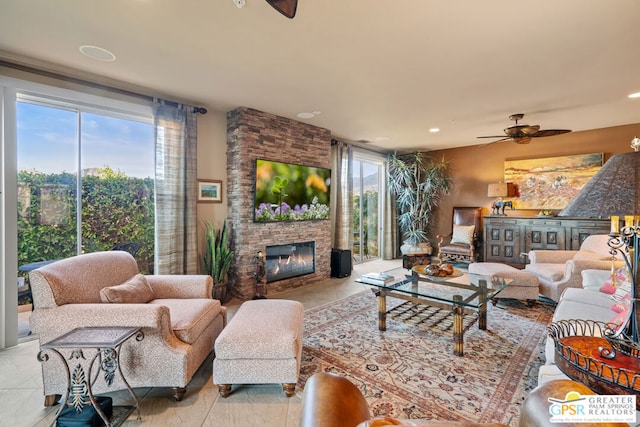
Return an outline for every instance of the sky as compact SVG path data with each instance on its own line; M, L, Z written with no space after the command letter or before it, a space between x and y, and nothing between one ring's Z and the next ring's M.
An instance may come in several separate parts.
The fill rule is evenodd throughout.
M78 143L77 138L78 117L76 111L18 102L17 106L18 144L18 170L35 170L46 173L77 172ZM82 169L111 167L114 171L120 171L131 177L145 178L154 176L154 152L153 129L151 124L81 112Z

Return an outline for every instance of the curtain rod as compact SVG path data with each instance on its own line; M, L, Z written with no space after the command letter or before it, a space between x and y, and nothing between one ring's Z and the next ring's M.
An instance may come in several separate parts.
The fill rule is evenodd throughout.
M44 70L29 66L15 63L1 59L0 60L0 66L1 66L42 76L52 78L93 88L107 91L127 96L143 99L152 102L164 101L165 104L177 106L181 105L182 103L151 96L119 88L98 83L83 79L65 75L50 71ZM207 109L203 107L193 107L193 112L205 115L207 113Z

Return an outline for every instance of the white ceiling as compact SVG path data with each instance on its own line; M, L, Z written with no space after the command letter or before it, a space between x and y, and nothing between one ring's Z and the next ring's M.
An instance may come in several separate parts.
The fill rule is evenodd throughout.
M230 0L0 0L0 56L78 70L145 89L146 93L222 111L245 106L295 119L298 112L322 112L305 122L330 129L336 137L353 141L368 140L371 146L387 149L429 150L487 143L475 137L482 135L501 135L511 113L526 113L523 122L546 129L564 128L578 131L640 122L640 99L627 99L628 94L640 91L640 0L299 0L296 18L289 20L270 7L265 0L248 0L241 10ZM113 62L100 62L81 55L80 45L95 45L112 51L118 59ZM441 128L439 133L429 133L431 127Z

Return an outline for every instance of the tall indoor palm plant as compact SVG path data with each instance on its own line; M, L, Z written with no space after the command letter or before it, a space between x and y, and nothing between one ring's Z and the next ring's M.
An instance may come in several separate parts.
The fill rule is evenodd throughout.
M214 284L213 295L213 299L218 299L223 302L226 300L227 288L227 275L231 265L235 253L230 248L228 238L228 228L225 220L222 229L216 230L212 224L207 220L204 221L205 229L205 248L203 258L205 273L210 275L213 279Z
M447 172L447 162L443 159L437 162L425 157L421 151L409 154L400 156L395 153L389 156L388 161L389 176L388 185L390 192L395 198L399 213L397 220L406 243L414 246L428 241L428 227L431 220L433 211L443 195L447 194L453 182Z

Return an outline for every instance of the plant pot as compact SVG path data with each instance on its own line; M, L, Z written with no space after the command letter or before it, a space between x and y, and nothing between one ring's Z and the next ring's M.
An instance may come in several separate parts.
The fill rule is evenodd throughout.
M414 243L409 243L406 240L400 248L401 253L404 255L414 254L431 255L433 251L432 245L428 242Z
M212 298L219 300L223 304L228 302L231 298L231 294L228 288L228 280L223 281L225 282L219 283L214 283L212 291Z

